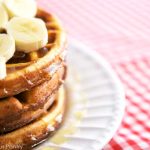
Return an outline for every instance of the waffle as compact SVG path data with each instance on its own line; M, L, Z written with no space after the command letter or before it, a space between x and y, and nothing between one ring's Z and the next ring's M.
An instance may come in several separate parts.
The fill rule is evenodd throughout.
M2 150L21 150L19 149L26 150L31 149L35 146L42 141L43 141L58 128L63 118L65 110L65 102L66 104L65 96L65 92L63 86L59 91L56 99L55 102L52 107L48 110L46 114L45 114L37 120L21 128L6 134L2 135L0 135L0 145Z
M65 109L65 94L64 87L61 86L65 80L67 68L65 62L66 49L65 51L66 41L65 33L60 24L56 18L44 11L39 9L37 13L36 17L43 19L46 25L48 32L48 44L44 47L34 52L26 53L16 51L13 57L8 61L6 65L7 71L7 76L4 80L0 80L0 149L5 150L17 150L23 149L25 150L30 149L45 140L46 137L54 132L60 125L62 121L64 115Z
M7 76L4 80L0 80L0 98L2 98L12 96L20 93L24 91L29 90L34 87L46 81L50 80L55 73L61 65L62 61L64 60L65 54L65 48L66 42L65 33L62 28L60 24L56 18L46 12L42 10L38 10L36 17L43 19L46 24L46 25L48 32L48 44L44 47L36 51L28 53L16 52L13 58L8 61L7 64Z
M52 79L41 84L33 88L29 91L26 91L12 97L6 98L0 101L0 133L4 133L22 127L22 126L27 124L41 116L43 114L44 114L47 109L52 105L55 98L56 98L55 94L58 89L63 82L65 78L66 71L66 67L64 66L62 66L62 67L58 69Z

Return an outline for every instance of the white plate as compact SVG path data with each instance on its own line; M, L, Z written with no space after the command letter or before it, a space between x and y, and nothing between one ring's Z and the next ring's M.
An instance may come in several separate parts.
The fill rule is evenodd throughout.
M99 150L103 148L105 144L107 144L111 138L112 138L120 124L123 116L125 106L124 99L124 94L122 86L116 75L106 61L98 54L89 48L84 46L78 42L70 42L69 49L68 61L69 65L69 73L67 81L67 85L69 93L69 108L64 125L56 134L53 139L52 137L46 142L41 145L35 149L46 150Z

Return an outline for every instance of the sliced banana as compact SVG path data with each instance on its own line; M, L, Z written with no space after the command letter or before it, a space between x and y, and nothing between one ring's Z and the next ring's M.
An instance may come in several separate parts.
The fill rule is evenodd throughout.
M0 4L0 32L1 30L1 29L5 28L6 25L8 21L8 17L9 19L7 12L1 3Z
M0 80L4 79L6 76L6 62L4 61L6 61L4 57L0 56Z
M8 34L12 35L14 37L16 44L16 48L18 51L22 51L26 53L37 50L41 48L47 44L48 40L48 32L45 24L43 20L35 18L27 18L19 17L15 17L11 19L7 25L7 30Z
M35 1L36 0L3 0L3 2L8 11L10 17L18 16L21 17L34 17L36 15L37 9L37 5Z
M10 35L6 34L0 34L0 56L4 57L5 58L5 62L6 62L14 55L15 49L15 42L14 38Z

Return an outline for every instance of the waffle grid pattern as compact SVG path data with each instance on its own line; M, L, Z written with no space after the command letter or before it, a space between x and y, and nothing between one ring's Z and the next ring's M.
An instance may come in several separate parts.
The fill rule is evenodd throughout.
M72 1L68 0L62 0L61 2L58 0L39 0L39 5L49 11L51 11L58 15L58 16L63 22L66 27L70 36L78 39L83 42L92 47L106 58L111 64L118 74L120 78L124 85L126 93L126 102L127 106L124 118L122 123L118 131L114 136L110 142L105 146L104 150L146 150L150 149L150 110L150 63L150 59L149 61L150 53L150 37L149 39L150 31L150 1L146 0L130 0L126 1L122 0L98 0L94 1L88 0L76 0Z

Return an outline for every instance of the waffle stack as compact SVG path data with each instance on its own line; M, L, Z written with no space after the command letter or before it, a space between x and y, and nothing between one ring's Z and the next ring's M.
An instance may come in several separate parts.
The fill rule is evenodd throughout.
M36 17L41 19L45 22L48 32L48 44L44 47L38 50L29 53L25 53L16 51L14 55L7 63L7 77L0 81L0 148L5 150L12 149L30 149L42 141L50 134L54 132L58 128L61 123L63 119L65 108L65 93L63 85L66 75L66 69L65 56L66 52L65 49L66 41L65 34L58 20L50 14L42 10L38 10Z

